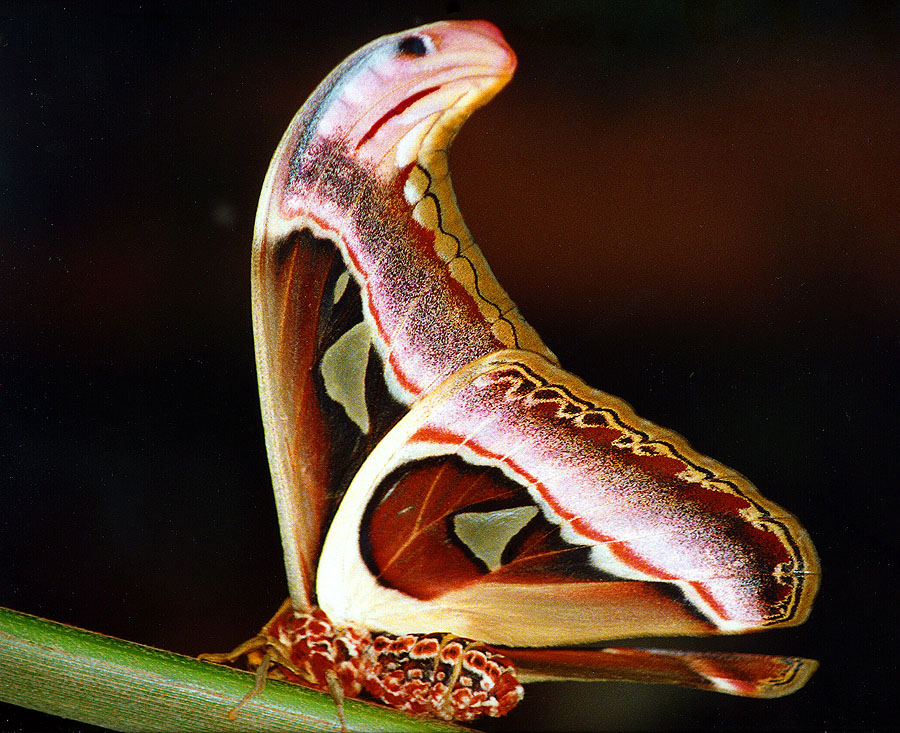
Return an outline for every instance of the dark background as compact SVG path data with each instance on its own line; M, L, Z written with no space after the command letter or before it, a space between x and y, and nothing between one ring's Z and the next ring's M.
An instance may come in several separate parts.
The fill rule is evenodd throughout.
M867 728L896 724L897 645L897 480L887 468L898 452L897 368L900 363L900 10L895 2L648 2L408 3L387 7L377 2L232 4L166 5L19 3L0 5L0 493L0 605L186 654L227 649L253 633L287 594L257 402L250 325L249 254L256 199L271 154L292 115L316 84L346 55L377 36L444 17L483 17L498 24L520 57L513 84L466 126L451 157L461 208L500 280L564 364L590 383L630 401L640 414L687 435L695 447L738 469L804 521L823 559L823 587L809 623L799 629L712 640L674 640L675 646L801 654L822 660L822 667L803 692L767 703L676 689L611 685L536 685L504 725L515 728ZM57 720L9 707L0 710L0 728L45 727Z

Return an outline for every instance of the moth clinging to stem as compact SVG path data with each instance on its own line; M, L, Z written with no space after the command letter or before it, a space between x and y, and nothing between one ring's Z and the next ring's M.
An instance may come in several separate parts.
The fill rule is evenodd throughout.
M588 679L670 683L752 697L776 697L800 689L817 665L803 658L577 646L630 637L742 633L802 623L808 615L820 579L816 550L794 516L760 495L746 477L694 451L682 437L637 416L624 401L594 389L564 370L499 285L461 218L450 181L447 149L464 121L509 82L517 60L498 30L486 21L440 22L378 39L347 58L321 83L290 124L268 168L257 215L252 260L253 316L260 395L291 598L248 646L281 677L342 696L368 695L399 708L459 720L506 713L522 696L521 682L543 679Z

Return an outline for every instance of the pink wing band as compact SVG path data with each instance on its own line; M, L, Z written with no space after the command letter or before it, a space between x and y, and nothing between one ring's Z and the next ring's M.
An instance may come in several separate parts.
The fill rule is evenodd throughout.
M374 490L361 535L371 535L372 568L384 585L439 604L441 596L475 584L485 603L503 590L498 585L575 583L557 590L588 613L617 605L617 629L605 617L596 621L599 638L678 633L717 633L732 633L803 622L819 584L814 551L804 530L790 514L766 499L743 477L692 450L684 439L637 417L626 403L591 388L534 353L506 351L486 357L454 377L452 386L421 410L421 423L391 460L392 469ZM481 513L485 527L511 521L510 508L532 505L539 512L501 541L495 566L489 568L458 527L459 514ZM625 591L630 582L651 595L639 600ZM631 603L648 614L624 612ZM667 611L651 613L661 603ZM682 599L672 605L673 593Z

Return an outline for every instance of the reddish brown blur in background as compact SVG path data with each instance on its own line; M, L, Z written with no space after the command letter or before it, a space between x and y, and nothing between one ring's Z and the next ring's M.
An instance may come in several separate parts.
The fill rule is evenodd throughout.
M21 3L0 18L0 194L2 472L4 507L0 520L0 605L187 654L224 650L256 631L287 592L258 414L250 328L249 251L256 201L270 155L290 118L316 84L346 55L376 36L444 17L483 17L499 25L520 58L512 85L468 123L452 150L452 170L463 214L502 283L566 367L740 471L805 522L823 558L823 589L808 626L764 635L664 642L675 646L798 654L822 659L823 667L803 693L766 703L671 689L617 685L536 686L504 725L512 729L873 727L895 720L891 695L897 673L897 480L886 465L896 452L900 353L900 10L896 3L837 2L826 8L798 3L658 3L615 11L600 3L459 4L408 2L388 10L369 3L208 4L202 11L100 4L81 10ZM0 724L44 727L55 723L8 707Z

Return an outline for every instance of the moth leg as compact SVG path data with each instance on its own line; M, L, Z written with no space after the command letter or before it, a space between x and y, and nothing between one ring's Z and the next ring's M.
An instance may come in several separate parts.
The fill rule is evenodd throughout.
M263 626L258 635L242 643L228 653L202 653L198 655L198 659L219 664L233 663L245 655L249 658L251 654L270 647L273 642L268 632L269 628L273 623L292 603L288 597L282 604L270 620Z
M244 642L228 653L205 653L198 655L199 659L220 664L232 664L242 657L246 657L248 665L256 670L254 685L227 714L228 719L234 721L240 709L252 699L264 691L270 671L277 674L279 666L292 672L302 679L309 680L309 674L300 669L291 661L289 652L270 632L270 628L276 620L291 604L289 597L269 621L265 624L258 635ZM342 729L346 730L343 721L342 701L339 705L339 717L342 723Z
M227 713L227 718L232 721L236 720L237 715L240 709L254 697L264 691L266 685L268 672L273 660L273 654L269 650L263 657L256 672L254 685L231 710Z
M330 669L325 672L326 681L329 693L334 701L337 709L337 714L341 727L342 733L347 733L347 728L344 713L344 692L343 687L335 671Z
M242 657L266 647L268 643L267 637L261 634L242 643L230 652L224 653L202 653L197 656L199 660L220 664L233 663Z
M446 681L446 690L441 699L441 713L444 718L448 720L453 720L452 709L452 693L461 673L465 651L478 643L473 641L468 641L454 663L449 677ZM445 661L442 658L442 652L447 645L456 640L465 642L466 640L451 634L447 634L442 638L438 652L435 657L435 664L434 671L436 679L439 666Z

